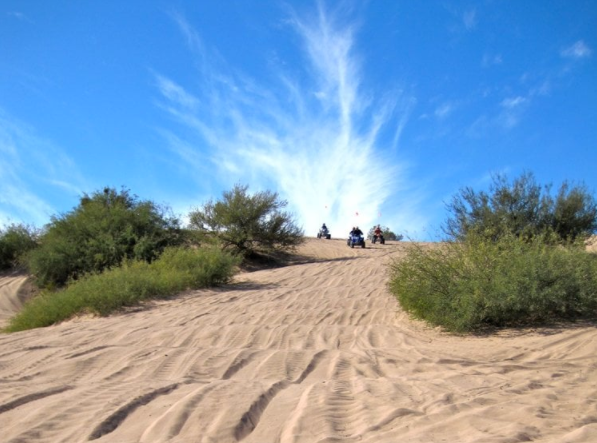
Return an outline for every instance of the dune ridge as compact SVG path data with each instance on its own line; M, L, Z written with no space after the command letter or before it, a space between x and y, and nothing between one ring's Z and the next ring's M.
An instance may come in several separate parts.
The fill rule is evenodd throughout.
M349 249L343 240L308 240L300 252L311 259L292 266L241 274L227 287L189 292L173 300L155 302L109 318L84 318L47 328L0 336L0 441L5 442L279 442L284 443L323 442L597 442L597 329L590 324L525 330L507 330L488 336L455 337L409 319L386 288L386 261L403 253L406 244L373 245L365 249ZM18 281L1 281L1 297L11 300ZM12 308L0 300L5 317Z

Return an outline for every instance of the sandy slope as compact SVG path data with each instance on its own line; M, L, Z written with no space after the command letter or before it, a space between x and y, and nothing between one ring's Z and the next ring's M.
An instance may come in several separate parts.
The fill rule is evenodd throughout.
M25 293L22 289L27 279L26 275L18 275L2 274L0 277L0 328L5 326L8 320L20 310L24 302Z
M110 318L80 320L45 329L0 336L0 441L5 442L249 442L597 442L597 331L594 326L505 332L495 336L466 338L448 336L407 319L385 287L385 261L402 253L403 244L351 250L341 240L310 240L302 252L320 258L310 263L241 275L233 285L215 290L196 291L172 301L155 303L143 309Z

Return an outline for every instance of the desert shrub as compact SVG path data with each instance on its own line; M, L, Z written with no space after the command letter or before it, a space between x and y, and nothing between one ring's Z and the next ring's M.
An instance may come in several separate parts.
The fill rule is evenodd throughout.
M279 199L277 194L269 191L264 191L249 195L247 185L235 185L231 191L224 191L222 200L216 201L210 200L199 209L193 211L189 214L190 226L204 236L216 238L221 242L224 248L229 249L238 254L246 256L283 250L293 249L304 241L303 232L294 222L292 215L282 210L287 206L287 202Z
M488 192L475 190L469 187L462 188L447 206L450 214L444 229L451 239L462 240L471 231L486 235L493 240L507 234L527 238L552 232L556 233L559 241L565 242L588 237L597 230L597 204L595 198L584 185L571 186L568 182L563 183L555 196L550 193L551 186L541 186L537 184L532 173L526 172L511 182L503 175L494 175L493 180Z
M21 224L12 224L4 229L0 229L0 270L4 270L16 267L22 265L26 255L37 246L37 239L39 234L35 228Z
M382 235L383 235L385 240L395 241L399 241L403 239L403 235L398 235L396 234L387 227L385 226L379 226L382 231ZM376 226L374 226L368 231L367 235L367 239L372 240Z
M53 217L40 240L40 246L30 253L28 265L38 284L43 287L64 285L69 279L77 279L88 272L100 272L105 269L118 265L125 259L136 259L151 262L168 246L179 245L182 241L182 237L179 222L175 217L169 216L167 210L150 201L142 201L125 189L119 192L111 188L106 188L101 192L96 192L82 197L78 206L68 213Z
M541 237L524 239L511 233L501 235L495 240L489 239L486 235L470 232L462 242L448 242L428 249L416 244L411 245L405 258L395 260L391 265L390 290L395 294L403 308L419 318L452 331L462 332L475 330L485 325L499 326L540 323L553 320L597 316L597 255L586 252L580 243L554 246Z
M52 325L82 313L89 313L105 316L124 307L135 305L145 300L154 298L167 298L188 289L196 289L226 283L232 275L239 259L217 248L167 248L159 258L151 263L141 260L127 260L119 267L112 268L102 273L88 274L71 283L64 289L57 291L46 290L28 302L18 314L12 318L6 331L11 332Z
M571 187L566 181L560 188L555 198L548 207L551 209L547 214L547 218L545 222L560 238L574 240L578 238L587 238L597 230L597 204L594 197L591 195L585 186L577 186Z

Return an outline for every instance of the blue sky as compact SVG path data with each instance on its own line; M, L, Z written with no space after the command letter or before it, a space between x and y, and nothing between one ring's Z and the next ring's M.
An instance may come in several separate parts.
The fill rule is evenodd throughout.
M597 190L597 2L576 0L396 1L151 1L44 1L0 0L0 224L25 222L39 227L76 206L81 195L107 187L126 187L141 198L169 205L183 220L189 212L238 183L248 184L251 192L268 189L279 193L309 235L314 235L324 220L339 238L355 223L366 229L376 222L417 239L435 239L446 216L445 203L463 186L485 189L493 172L515 176L528 169L540 183L584 182L593 193Z

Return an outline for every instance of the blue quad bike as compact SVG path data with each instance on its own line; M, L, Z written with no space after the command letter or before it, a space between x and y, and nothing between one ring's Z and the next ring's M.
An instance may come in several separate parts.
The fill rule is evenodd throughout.
M361 235L353 235L349 237L347 241L347 245L353 248L356 246L360 246L361 248L365 248L365 240L363 236Z

